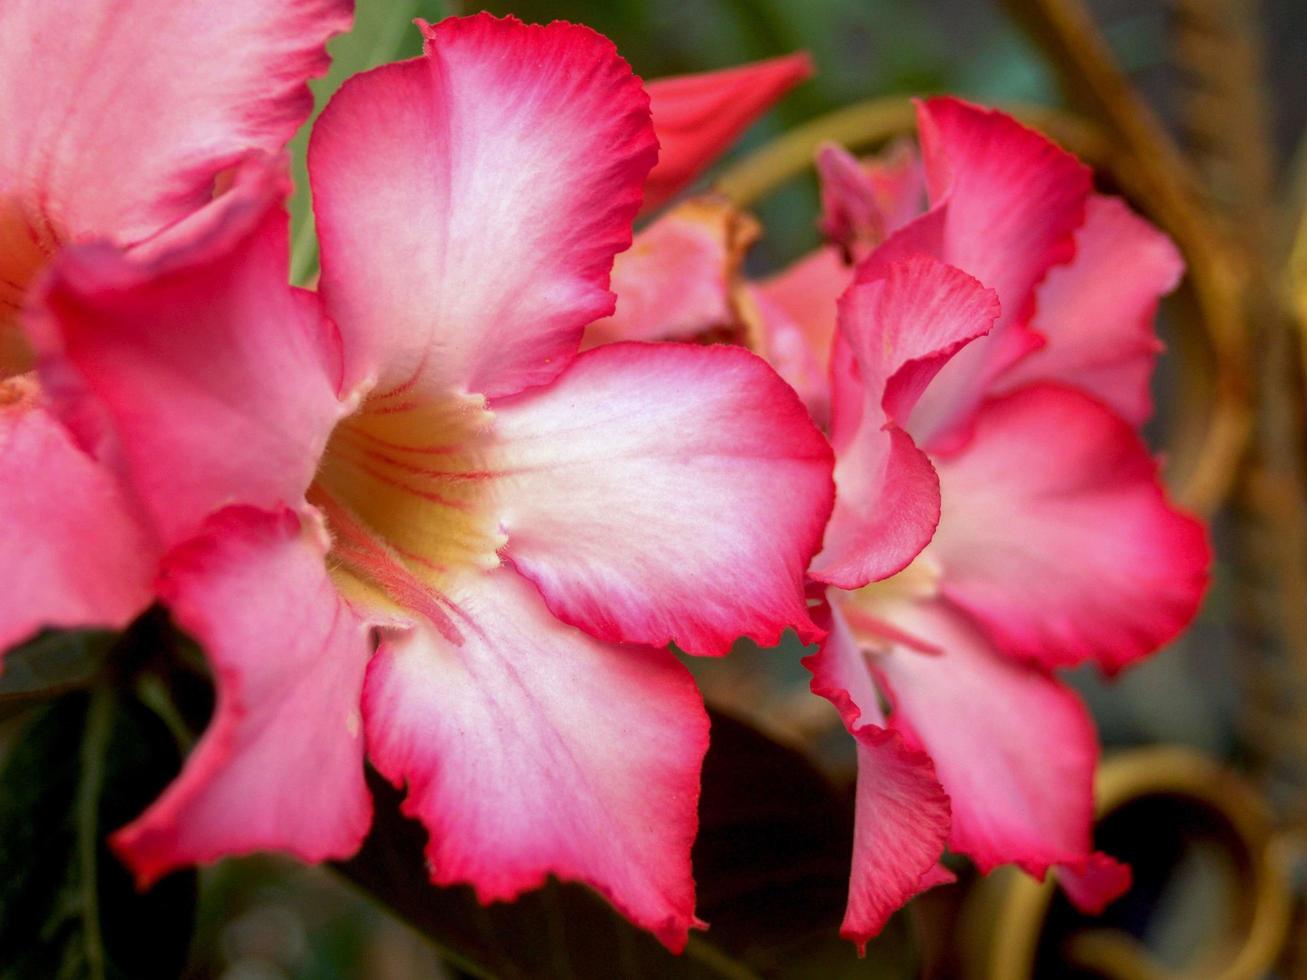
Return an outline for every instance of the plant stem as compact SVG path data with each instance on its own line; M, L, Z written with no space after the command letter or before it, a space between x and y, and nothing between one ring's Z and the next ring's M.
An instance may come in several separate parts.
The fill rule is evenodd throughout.
M80 753L82 776L78 789L75 807L76 834L87 974L93 980L105 980L104 951L99 919L97 880L99 825L99 806L104 776L104 763L113 712L113 693L108 684L101 682L92 688Z

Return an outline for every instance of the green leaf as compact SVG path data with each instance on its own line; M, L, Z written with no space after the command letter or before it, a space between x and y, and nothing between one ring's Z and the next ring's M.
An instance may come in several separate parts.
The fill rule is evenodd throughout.
M175 774L180 763L172 735L154 714L135 701L121 699L106 685L68 695L33 711L0 772L0 962L0 976L6 980L88 978L96 980L178 975L183 966L193 924L196 886L194 873L173 875L139 895L129 875L106 848L106 835L137 815Z
M0 673L0 702L23 701L56 696L69 690L89 686L100 672L113 641L113 633L85 631L52 631L45 632L23 645L11 650L3 656L3 669Z
M693 933L685 955L673 957L650 936L628 924L587 888L555 882L510 904L480 907L470 888L434 888L428 881L424 856L425 830L399 813L400 793L370 773L376 805L374 828L361 853L338 869L430 937L454 965L477 976L522 977L724 978L814 976L875 978L916 976L917 958L901 922L894 923L863 960L837 935L846 896L852 841L852 805L802 754L721 713L713 712L712 746L705 761L700 833L693 855L699 894L698 914L712 925L706 933Z

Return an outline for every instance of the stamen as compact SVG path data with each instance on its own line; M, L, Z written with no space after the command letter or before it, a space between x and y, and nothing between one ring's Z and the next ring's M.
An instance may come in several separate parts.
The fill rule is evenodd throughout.
M364 524L316 483L310 490L309 501L325 514L333 535L332 556L365 580L374 584L396 603L425 617L451 643L461 645L464 638L442 605L454 609L458 608L434 587L417 579L398 556L382 541L368 531Z

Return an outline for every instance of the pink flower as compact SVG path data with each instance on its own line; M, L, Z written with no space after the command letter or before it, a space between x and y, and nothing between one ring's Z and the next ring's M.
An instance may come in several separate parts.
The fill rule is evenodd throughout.
M1092 780L1098 750L1091 720L1076 696L1048 671L1088 660L1113 673L1173 639L1196 613L1206 581L1209 554L1202 526L1167 503L1154 463L1132 426L1146 414L1148 376L1158 347L1150 325L1159 298L1179 280L1181 261L1165 238L1115 200L1093 196L1087 172L1073 158L1009 118L952 100L933 100L918 110L929 211L892 232L857 268L855 284L840 297L831 365L831 433L837 456L837 505L812 577L828 584L831 635L809 662L815 691L833 700L859 745L858 818L845 935L863 944L910 895L942 879L935 860L944 846L971 857L983 871L1010 862L1039 877L1055 866L1070 897L1084 908L1099 909L1129 886L1129 870L1092 850Z
M788 626L817 639L804 596L804 569L817 549L833 498L830 449L795 395L761 359L739 348L622 343L576 354L585 325L613 311L608 272L629 233L656 150L646 94L607 40L580 26L535 27L482 15L425 26L426 56L349 80L318 120L308 157L323 261L320 295L287 286L285 182L264 164L248 160L229 192L144 256L93 246L65 250L45 282L34 323L42 372L64 421L103 451L139 511L159 564L158 597L208 652L220 687L216 717L175 783L113 842L144 883L176 866L259 849L282 849L312 861L351 854L370 822L363 756L407 792L406 811L426 824L433 881L471 883L483 901L509 899L555 875L588 883L676 950L695 920L690 854L708 719L689 674L664 647L673 640L689 653L723 654L739 634L772 644Z
M19 320L29 286L60 247L73 242L108 239L128 249L148 241L212 200L217 177L250 151L279 151L308 114L313 102L305 81L326 70L325 40L350 26L350 0L224 0L220 14L199 0L147 0L129 5L61 0L13 0L0 11L0 297L0 569L7 569L0 619L0 652L42 627L122 626L149 603L152 567L128 502L112 478L47 411L46 397L31 373L32 352Z
M812 63L806 54L801 52L731 68L655 80L647 86L660 151L658 162L646 181L644 210L659 208L692 182L714 159L726 150L752 123L793 88L812 74Z
M274 4L240 1L224 4L222 18L193 0L135 5L125 12L108 3L77 5L51 0L10 5L0 17L0 119L7 135L0 150L0 467L0 520L11 529L0 542L0 566L23 571L6 584L12 601L0 609L0 653L43 627L123 626L149 602L152 568L128 502L114 482L48 413L45 396L32 373L32 351L19 317L29 285L59 248L70 242L108 240L128 249L146 243L209 201L233 164L250 151L279 152L313 105L305 80L326 70L325 40L350 27L351 0L296 0ZM750 122L811 71L805 55L795 55L721 71L655 81L648 87L656 104L660 164L646 182L645 207L661 202L680 190ZM710 298L712 266L695 262L680 266L698 276L700 304ZM98 548L83 547L90 528L100 528Z
M1093 194L1087 169L1053 144L1000 114L942 98L919 106L920 162L904 155L867 166L828 146L821 152L825 228L840 239L746 292L760 326L758 345L828 427L836 455L837 502L811 574L830 635L809 660L814 691L833 701L858 744L859 771L855 853L844 934L862 945L914 893L951 878L937 863L944 846L971 857L983 871L1010 862L1039 877L1054 866L1073 901L1097 909L1128 887L1128 870L1092 849L1092 779L1098 752L1092 721L1075 695L1052 676L1052 669L1089 661L1114 674L1178 635L1199 608L1210 558L1203 528L1166 501L1157 468L1134 429L1149 414L1148 381L1159 346L1151 327L1159 299L1179 280L1183 264L1169 241L1117 200Z

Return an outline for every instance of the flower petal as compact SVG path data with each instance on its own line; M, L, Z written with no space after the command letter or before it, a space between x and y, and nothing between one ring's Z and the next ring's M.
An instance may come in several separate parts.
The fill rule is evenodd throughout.
M345 339L349 383L379 372L381 396L399 390L420 394L452 388L493 398L549 381L568 364L588 323L614 312L609 276L614 255L628 247L643 182L657 154L646 94L610 42L584 27L557 22L543 28L484 14L424 25L426 57L356 75L336 94L314 127L309 163L322 257L321 291Z
M741 634L769 646L791 625L807 640L815 638L803 595L804 570L817 547L833 498L830 449L793 393L760 358L736 346L612 344L585 353L550 387L491 404L501 445L493 469L503 474L494 487L508 544L500 552L538 586L555 615L601 639L661 646L673 641L691 653L722 654Z
M13 194L28 205L33 232L63 241L108 238L122 246L134 244L198 208L213 196L214 177L248 151L279 152L310 113L313 101L306 80L325 72L330 62L323 46L329 37L350 29L351 0L225 0L220 9L203 0L139 0L128 5L110 0L14 0L4 5L0 52L0 195Z
M751 125L795 86L812 75L813 66L807 54L802 52L722 70L658 79L647 84L655 130L660 147L658 162L645 184L645 210L656 209L689 184Z
M1068 262L1074 254L1072 235L1081 224L1091 185L1089 169L1048 139L999 111L980 108L952 98L935 98L918 107L918 129L931 204L947 201L946 259L997 291L1007 320L1027 318L1034 301L1034 289L1052 266Z
M939 486L930 462L897 423L908 416L929 381L957 351L989 329L998 313L994 295L969 276L926 256L883 264L875 254L859 272L859 282L842 295L839 306L840 351L845 351L857 369L836 366L832 434L836 455L837 500L822 551L811 568L813 578L850 590L901 571L929 541L939 518Z
M875 661L877 678L892 704L890 726L929 755L953 808L949 847L971 857L984 874L1001 863L1015 863L1039 878L1053 865L1081 863L1092 855L1090 837L1093 815L1093 776L1098 752L1092 720L1074 693L1037 669L1014 663L993 650L963 616L937 602L901 603L893 613L894 625L940 650L934 655L898 645Z
M936 461L945 509L931 549L942 568L942 593L974 615L998 648L1050 667L1093 659L1107 672L1117 671L1176 636L1196 614L1206 584L1210 555L1202 525L1167 502L1154 462L1131 427L1093 399L1074 390L1051 385L1028 388L989 402L977 413L973 438L959 453Z
M1089 169L1049 140L1002 113L981 109L952 98L937 98L918 107L919 136L932 212L903 227L882 246L887 258L924 251L968 273L997 293L1002 314L987 338L960 354L943 370L905 425L919 443L929 449L936 439L947 439L968 417L999 374L1039 345L1040 339L1027 325L1034 310L1035 288L1054 266L1071 260L1074 250L1072 235L1082 223L1091 186Z
M826 425L830 414L830 362L836 327L836 302L853 281L853 271L842 259L839 250L833 247L822 247L801 258L783 271L747 290L757 320L753 345L799 394L818 423Z
M371 801L363 777L363 743L359 703L370 646L366 627L336 592L325 570L326 535L313 516L304 528L295 513L234 506L208 520L199 535L175 548L163 562L158 593L178 624L203 646L217 678L218 698L214 718L177 779L145 813L113 835L111 844L144 887L173 868L261 850L283 850L310 862L349 856L361 843L371 819Z
M603 644L555 620L530 584L505 566L467 579L449 592L460 637L450 639L424 624L385 640L368 671L364 707L371 759L389 780L409 786L404 811L422 820L429 830L428 860L436 884L471 883L482 902L507 900L543 884L548 874L594 886L633 922L656 933L670 949L682 950L694 918L690 847L697 830L698 774L708 742L708 719L689 673L666 651Z
M1075 906L1087 915L1099 915L1110 904L1130 889L1133 879L1131 867L1105 854L1095 852L1084 859L1057 866L1057 880L1063 891Z
M954 879L948 872L940 873L937 866L949 835L949 801L926 754L907 745L898 733L887 729L874 683L863 654L836 608L824 607L819 623L830 631L818 653L802 661L813 674L812 690L834 704L857 743L858 770L854 844L849 899L840 934L864 948L867 942L882 930L891 915L919 892Z
M854 850L851 869L849 899L839 934L858 945L860 953L865 953L866 943L880 933L890 917L912 898L933 887L955 881L955 876L939 863L949 834L949 798L937 779L928 755L909 746L897 732L867 724L853 735L857 741L857 776Z
M827 239L851 251L858 246L876 245L925 210L925 177L919 156L909 142L898 142L880 155L860 161L837 143L827 143L820 147L815 161L820 183L822 210L819 226Z
M280 180L232 192L186 223L187 235L168 234L167 248L150 248L148 261L126 257L108 245L75 246L62 252L39 294L33 327L43 378L60 411L88 445L104 441L104 455L138 497L161 540L169 544L189 536L209 514L233 501L268 507L301 500L328 435L341 410L334 391L340 354L314 295L287 286L287 216L278 199L285 188Z
M0 601L0 653L44 627L121 627L149 604L155 565L149 544L111 474L76 445L67 430L48 412L33 378L21 376L0 382L0 522L0 568L6 569Z
M737 318L733 294L745 253L757 236L758 224L720 197L706 196L685 201L636 235L631 249L615 257L611 285L617 296L616 313L587 327L582 349L620 340L690 340L708 332L736 327Z
M839 457L836 468L837 499L821 553L814 560L809 572L814 579L852 590L900 572L930 541L940 517L940 490L938 478L928 457L916 447L906 432L894 426L878 429L868 424L852 448Z
M1095 195L1089 199L1085 223L1075 236L1076 254L1071 264L1053 269L1038 291L1038 309L1034 325L1049 343L1017 364L1001 378L996 390L1008 392L1033 381L1059 381L1092 393L1133 425L1141 425L1151 414L1150 378L1160 346L1153 325L1160 298L1176 287L1184 270L1183 261L1169 237L1135 214L1118 198Z

